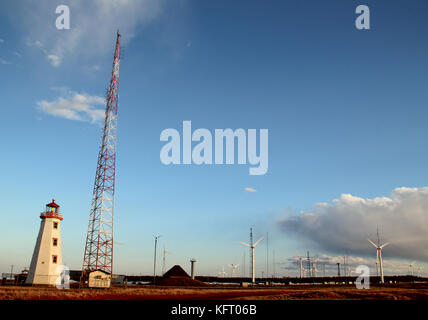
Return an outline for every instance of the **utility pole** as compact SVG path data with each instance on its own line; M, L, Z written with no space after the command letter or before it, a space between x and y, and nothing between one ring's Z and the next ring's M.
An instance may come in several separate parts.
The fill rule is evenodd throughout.
M340 271L340 263L341 262L337 263L338 271L338 277L340 277L341 276Z
M172 252L166 251L165 246L164 244L163 246L163 256L162 271L162 276L166 271L166 254L170 254Z
M275 250L273 250L273 278L277 277L276 276L276 272L275 257Z
M156 264L157 248L157 243L158 239L162 236L161 235L155 236L153 235L155 240L154 245L154 266L153 279L153 283L155 286L156 274Z
M308 277L311 277L311 265L309 251L307 251L307 255L308 267Z
M267 244L267 265L266 274L268 278L269 276L269 236L267 231L266 245Z
M346 263L346 255L342 258L344 258L344 276L346 277L347 276Z
M165 272L165 264L166 256L165 258L166 252L165 245L163 245L163 254L162 269L162 276Z
M246 254L244 250L243 261L243 270L242 268L243 277L247 276L246 275L246 263L245 265L246 259Z
M10 277L13 283L13 271L14 265L9 266L11 267Z

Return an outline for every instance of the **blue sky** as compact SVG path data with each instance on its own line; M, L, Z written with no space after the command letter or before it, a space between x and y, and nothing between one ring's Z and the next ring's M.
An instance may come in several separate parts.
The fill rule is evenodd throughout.
M427 3L423 1L364 1L371 11L371 30L361 32L355 28L355 1L122 1L48 1L41 5L34 1L2 1L0 8L1 137L2 145L0 191L3 201L0 213L0 271L6 272L12 263L20 268L29 265L40 221L37 215L54 196L63 211L63 259L73 270L81 267L102 122L94 111L104 109L98 99L104 95L110 77L116 29L120 28L123 35L123 57L120 68L115 239L122 244L115 247L115 272L128 273L152 273L153 234L161 234L160 244L173 253L167 257L168 266L179 263L189 269L189 258L196 257L200 273L217 274L223 265L242 263L243 255L249 253L238 241L248 241L249 228L253 226L256 238L269 232L269 250L275 249L278 275L294 273L280 268L292 264L288 259L309 249L313 254L342 255L347 251L371 264L375 253L365 238L374 236L378 224L384 238L392 243L384 252L385 260L396 261L390 272L406 273L406 262L416 260L422 266L428 255L416 249L427 245L428 215L426 190L428 154L426 146L428 85ZM159 159L161 131L167 128L181 129L182 120L191 120L193 128L269 129L269 170L265 176L250 176L246 165L164 166ZM71 109L80 96L87 108L78 119L71 119L56 111L61 97ZM55 7L60 4L70 5L71 30L56 30L55 25ZM266 247L263 241L256 251L258 276L266 267ZM333 211L344 212L321 231L304 217L314 214L315 222L329 221ZM343 229L344 235L335 246L327 238ZM358 212L354 233L348 218L353 212ZM332 205L320 213L316 204L322 202ZM409 243L403 240L414 234L421 235ZM344 193L354 197L336 201ZM50 108L41 110L43 100ZM253 188L258 192L246 192L244 188ZM394 206L385 210L385 202ZM385 211L395 214L391 220Z

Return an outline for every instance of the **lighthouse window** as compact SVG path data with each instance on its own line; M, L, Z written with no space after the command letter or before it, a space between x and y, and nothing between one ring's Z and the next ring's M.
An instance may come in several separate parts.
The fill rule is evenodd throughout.
M58 239L57 238L53 238L53 246L57 246L58 244Z
M58 222L54 222L53 225L53 227L54 229L58 229Z
M55 265L57 262L57 257L58 256L54 255L52 257L52 261Z

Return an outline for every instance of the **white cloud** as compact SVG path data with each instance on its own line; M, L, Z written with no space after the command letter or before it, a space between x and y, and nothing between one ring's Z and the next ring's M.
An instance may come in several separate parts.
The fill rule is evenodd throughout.
M331 204L327 203L317 203L311 212L303 212L299 215L288 217L279 222L280 228L287 233L295 235L329 252L344 252L344 250L363 255L373 255L374 249L366 238L371 238L376 241L376 228L379 227L381 236L381 242L389 241L390 245L384 249L383 254L388 257L422 260L428 258L428 187L418 188L404 188L396 188L389 197L365 198L357 197L350 194L342 194L340 198L333 200Z
M3 43L5 41L2 39L0 39L0 43Z
M50 62L52 66L57 67L60 65L61 61L60 57L51 54L47 56L47 58Z
M252 193L256 192L256 190L250 187L246 187L244 190L247 192L251 192Z
M0 59L0 64L6 65L11 64L10 62L5 60L1 58Z
M94 123L104 119L105 111L105 99L101 97L92 95L76 93L76 92L69 91L65 88L61 87L54 90L58 89L63 95L52 101L41 100L37 102L37 109L42 112L50 115L71 120L88 121Z
M55 61L52 65L57 66L60 61L92 57L107 53L111 54L118 28L122 31L122 44L126 44L136 33L137 27L146 25L159 15L164 2L163 0L95 0L91 1L75 0L67 4L70 9L70 30L58 30L50 24L42 24L38 22L42 19L52 19L52 9L56 6L52 4L30 4L23 6L21 14L26 17L25 24L30 25L27 44L38 48L43 51L51 62ZM49 56L57 58L52 60Z

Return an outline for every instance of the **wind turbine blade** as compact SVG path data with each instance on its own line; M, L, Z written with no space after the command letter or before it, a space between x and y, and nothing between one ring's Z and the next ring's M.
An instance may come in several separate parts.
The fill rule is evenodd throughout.
M241 244L247 246L248 247L252 247L250 245L242 242L240 242Z
M389 245L389 242L387 242L382 245L379 247L382 249L388 245Z
M261 240L262 242L263 238L262 236L260 239L256 241L256 243L252 246L255 247L260 243Z
M378 245L377 245L369 239L367 239L374 247L378 248Z

